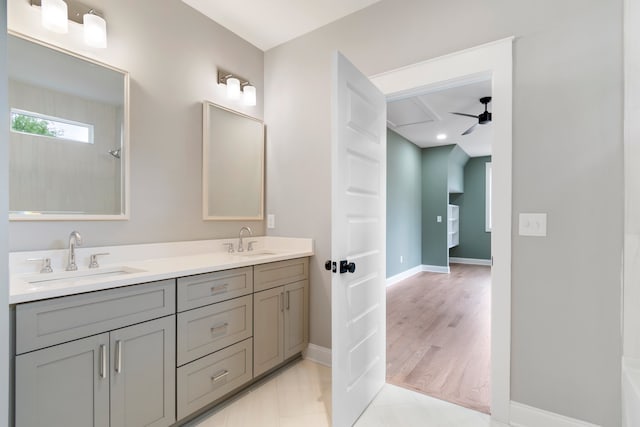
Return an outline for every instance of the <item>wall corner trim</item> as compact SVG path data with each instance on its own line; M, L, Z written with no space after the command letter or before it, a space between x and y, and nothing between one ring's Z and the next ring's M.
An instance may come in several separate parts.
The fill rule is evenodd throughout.
M522 404L517 402L511 401L510 406L510 425L514 427L535 427L539 426L552 427L600 427L600 426L554 413Z
M401 281L409 278L423 271L420 265L395 275L386 279L386 286L388 287L393 285Z
M450 257L449 260L450 263L464 264L471 265L476 265L491 266L491 260L489 259L484 259L466 258Z
M323 347L310 343L307 348L303 353L303 358L327 367L332 367L332 352L330 348Z
M421 267L421 271L426 272L442 273L449 274L450 272L450 267L448 266L442 266L426 265L422 265Z

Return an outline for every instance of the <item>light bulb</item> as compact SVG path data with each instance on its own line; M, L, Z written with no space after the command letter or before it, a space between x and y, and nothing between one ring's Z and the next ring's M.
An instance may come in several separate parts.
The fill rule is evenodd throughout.
M83 14L84 34L84 41L86 45L96 48L106 48L107 44L106 21L99 16L92 13Z
M256 89L254 86L250 85L245 85L243 88L243 100L245 105L250 106L255 106L256 104Z
M66 2L63 0L41 0L41 22L43 27L51 31L58 33L68 33L68 8Z
M239 79L238 79L234 77L230 77L226 79L227 90L227 94L228 98L232 99L236 99L240 97L241 92Z

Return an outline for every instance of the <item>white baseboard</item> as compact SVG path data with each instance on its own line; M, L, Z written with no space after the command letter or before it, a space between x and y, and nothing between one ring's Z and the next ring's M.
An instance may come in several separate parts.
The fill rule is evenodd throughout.
M515 427L537 427L541 426L548 427L601 427L594 424L553 413L512 401L510 404L510 424Z
M465 264L472 265L476 265L491 266L491 260L489 259L484 259L466 258L450 257L449 260L450 263Z
M423 272L447 273L446 274L450 273L450 268L447 266L440 266L426 265L422 265L421 267Z
M423 271L421 265L415 267L393 276L386 279L386 286L388 287L408 278Z
M331 349L323 347L309 343L307 349L303 353L304 358L309 360L320 364L324 366L331 367L332 363L332 358Z

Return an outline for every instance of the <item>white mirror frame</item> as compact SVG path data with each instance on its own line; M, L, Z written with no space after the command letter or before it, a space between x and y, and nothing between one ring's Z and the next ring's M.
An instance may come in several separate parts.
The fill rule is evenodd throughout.
M120 214L49 214L36 212L30 213L9 213L9 221L110 221L129 220L130 194L130 151L129 147L130 133L129 109L130 77L128 72L126 71L62 48L47 43L15 31L8 30L8 34L40 45L85 61L114 71L122 74L124 90L123 99L123 120L122 149L123 155L121 191L124 192Z
M244 221L260 221L264 219L264 202L265 180L264 174L265 168L265 128L262 120L256 118L205 100L203 103L203 134L202 183L202 204L203 220ZM211 148L209 142L211 134L209 114L210 108L217 108L231 113L260 123L262 128L262 140L260 158L260 172L261 182L259 208L259 214L256 216L221 216L211 215L209 211L209 189L210 173L208 163Z

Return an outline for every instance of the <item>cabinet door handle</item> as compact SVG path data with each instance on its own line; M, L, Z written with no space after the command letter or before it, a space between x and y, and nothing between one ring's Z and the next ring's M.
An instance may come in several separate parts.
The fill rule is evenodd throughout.
M122 373L122 349L123 345L121 340L117 340L116 342L115 359L115 372L118 373Z
M284 312L284 293L283 291L280 295L280 311L283 312Z
M224 323L214 326L209 329L211 329L211 333L214 333L216 330L226 328L228 327L228 322L224 322Z
M290 308L290 291L286 291L286 309L289 310Z
M99 346L100 352L100 358L99 362L100 368L100 373L99 371L100 378L105 379L107 375L107 356L106 352L107 348L105 344Z
M222 372L218 374L211 377L211 381L216 382L226 377L229 373L229 371L227 370L223 370Z
M226 292L229 285L230 284L226 283L224 284L211 287L211 293L212 295L218 293Z

